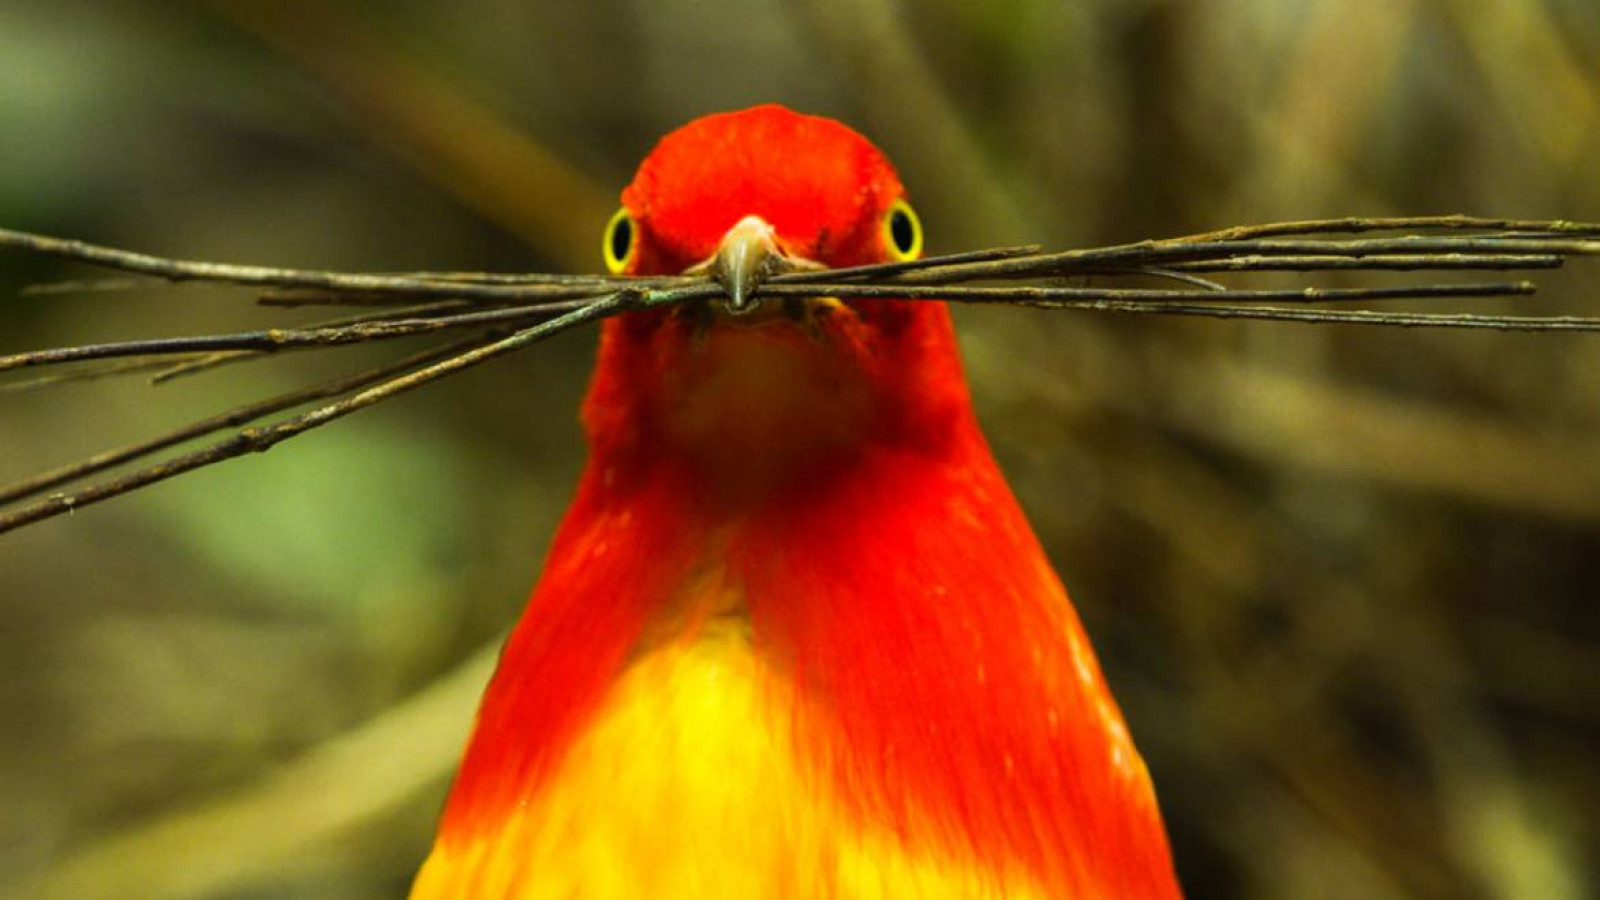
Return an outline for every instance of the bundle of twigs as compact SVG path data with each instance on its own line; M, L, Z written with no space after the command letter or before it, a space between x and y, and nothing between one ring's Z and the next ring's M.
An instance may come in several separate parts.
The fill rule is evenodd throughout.
M153 282L209 282L255 289L260 303L276 306L320 305L371 308L366 312L305 327L61 347L0 356L0 373L73 364L69 369L0 383L0 391L30 390L77 380L135 373L151 374L154 382L292 349L330 347L446 332L467 334L383 365L246 405L135 444L119 447L0 489L0 533L236 456L259 451L390 397L566 331L629 310L708 303L723 295L723 288L705 277L623 277L424 272L394 275L297 270L183 261L0 229L0 247L54 256L141 276L134 279L62 282L28 288L32 294L121 289ZM1600 224L1451 217L1329 219L1239 227L1196 235L1098 248L1046 253L1036 246L994 249L896 263L775 275L758 289L766 297L841 296L1006 304L1062 309L1301 322L1534 331L1600 332L1600 317L1503 315L1327 308L1331 305L1393 300L1520 296L1534 293L1537 285L1528 280L1474 280L1370 287L1232 288L1206 276L1247 272L1325 272L1349 270L1486 273L1559 268L1569 256L1600 255ZM237 431L211 444L62 493L58 489L229 428ZM1159 279L1162 288L1089 286L1090 279ZM249 424L274 414L321 401L325 404L260 426Z

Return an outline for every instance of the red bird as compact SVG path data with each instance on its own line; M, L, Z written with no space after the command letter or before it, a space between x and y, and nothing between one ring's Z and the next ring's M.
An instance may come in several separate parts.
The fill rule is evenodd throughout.
M837 122L765 106L698 119L664 138L641 165L603 239L609 268L629 275L707 271L726 285L727 301L698 308L638 311L607 320L583 416L592 453L527 610L503 651L429 857L414 883L413 898L869 897L1162 898L1180 895L1150 780L1069 600L990 454L972 411L948 311L941 303L818 298L794 304L760 300L756 287L772 271L909 259L921 253L921 227L888 160L864 137Z

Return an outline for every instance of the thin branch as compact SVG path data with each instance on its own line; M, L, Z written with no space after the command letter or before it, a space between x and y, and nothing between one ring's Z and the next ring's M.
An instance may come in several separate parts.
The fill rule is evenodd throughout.
M175 379L213 370L223 366L261 359L273 354L255 350L217 351L203 354L193 359L166 366L149 379L152 385L159 385ZM434 315L472 306L468 301L445 300L394 310L390 310L318 322L306 327L313 328L333 327L387 319Z
M1087 301L1081 302L1046 302L1020 304L1055 309L1079 309L1110 312L1171 315L1322 324L1356 324L1411 328L1420 327L1536 332L1577 332L1600 333L1600 317L1551 317L1529 316L1304 309L1263 306L1211 305L1159 302Z
M1109 268L1125 268L1158 264L1173 268L1177 263L1227 259L1244 255L1271 257L1331 256L1347 258L1437 255L1446 263L1440 268L1470 268L1458 258L1464 254L1498 257L1509 255L1600 255L1600 240L1565 238L1516 238L1408 236L1404 237L1351 240L1249 240L1204 241L1182 238L1059 252L989 262L937 267L908 275L901 280L917 283L946 283L988 279L1020 279L1104 272Z
M1600 236L1600 224L1553 220L1531 220L1477 217L1462 215L1386 217L1346 217L1239 226L1197 234L1183 239L1195 241L1222 241L1281 236L1319 234L1364 233L1379 231L1458 230L1508 231L1581 236Z
M584 274L456 272L423 272L391 273L321 273L340 276L365 274L371 277L410 279L443 285L466 284L516 286L545 286L561 290L525 296L521 293L511 299L532 299L549 294L559 298L587 288L598 294L624 286L665 287L697 280L688 276L620 276ZM111 293L212 284L249 287L249 283L237 283L232 279L212 280L193 277L179 281L153 276L131 278L72 279L28 284L19 289L18 296L48 296L78 293ZM382 294L362 294L351 291L335 300L335 295L324 293L306 295L312 302L345 305L378 305L404 303L412 297L403 290L393 296ZM261 299L272 298L266 305L293 306L298 291L315 289L284 288L285 293L265 293ZM302 274L314 274L299 270L282 270Z
M255 302L258 306L289 309L313 306L366 307L392 308L406 302L408 298L402 295L377 295L353 293L338 293L293 291L295 292L267 292L258 296ZM463 303L470 301L453 301Z
M84 382L165 369L174 366L171 359L136 359L123 359L97 366L87 366L63 372L53 372L31 378L0 384L0 394L21 393L76 382ZM205 357L197 354L190 364Z
M1173 281L1189 285L1207 291L1228 291L1227 286L1215 281L1165 267L1146 266L1126 269L1112 269L1103 274L1127 277L1144 276L1156 279Z
M248 453L263 452L288 439L399 394L575 328L631 308L650 304L635 291L619 291L572 312L521 330L510 336L379 384L338 401L263 427L246 428L223 440L193 452L66 494L58 494L0 515L0 533L81 508L184 473Z
M19 289L18 296L48 296L69 294L123 292L165 287L169 283L158 278L139 277L130 278L77 279L30 284Z
M1306 288L1271 290L1199 290L1071 287L931 285L913 284L766 284L758 290L757 296L813 296L820 293L842 297L1001 303L1031 306L1064 302L1074 304L1097 301L1150 302L1185 300L1212 302L1287 302L1314 303L1416 299L1520 296L1533 294L1537 288L1531 281L1510 282L1480 282L1363 288Z
M807 270L780 274L770 280L774 283L795 284L826 281L880 278L918 271L957 265L978 264L1038 255L1042 249L1041 245L1033 244L947 254L910 260L865 265L847 268Z
M1226 301L1287 301L1310 303L1453 297L1501 297L1533 294L1535 287L1530 281L1380 288L1198 291L1072 288L864 285L765 285L760 293L769 296L806 296L811 292L836 291L845 296L1001 304L1053 309L1251 319L1329 324L1335 323L1419 327L1469 328L1509 331L1539 331L1600 332L1600 317L1559 317L1334 310L1310 310L1264 306L1229 305Z
M1285 271L1305 272L1342 270L1417 271L1469 270L1487 271L1554 269L1563 265L1563 257L1552 254L1425 254L1345 257L1328 255L1310 256L1279 256L1245 255L1209 260L1173 263L1170 268L1184 272Z
M246 424L267 415L317 400L339 396L429 363L467 351L488 342L494 336L492 332L441 347L428 349L386 365L348 375L236 408L146 440L96 454L79 462L48 471L0 489L0 507L62 485L124 464L217 431Z
M173 362L163 359L155 361L162 367L150 379L150 385L160 385L176 379L215 369L227 365L262 359L273 354L252 350L216 351L197 355L195 358Z
M598 281L615 290L631 286L631 278L596 276L549 276L554 280L532 284L508 286L465 283L418 277L273 268L170 259L82 242L0 228L0 248L11 248L78 261L116 270L145 274L173 282L207 281L267 288L303 288L405 295L409 298L450 297L514 301L541 299L577 299L593 295Z
M589 273L571 274L534 273L449 272L411 272L404 276L449 284L520 285L581 286L585 284L597 289L614 289L620 286L635 287L669 287L701 280L692 276L678 275L626 276Z
M0 372L21 368L97 359L182 354L206 351L249 351L272 352L295 347L323 347L413 336L440 330L510 322L552 314L551 308L540 306L489 310L449 316L391 319L340 326L296 329L265 329L241 333L126 341L58 348L0 356Z

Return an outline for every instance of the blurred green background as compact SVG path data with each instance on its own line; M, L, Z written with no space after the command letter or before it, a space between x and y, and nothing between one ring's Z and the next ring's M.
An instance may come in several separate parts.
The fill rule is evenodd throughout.
M686 2L682 0L217 3L0 5L0 224L187 258L362 270L594 271L600 230L633 166L660 134L699 114L771 100L846 119L898 162L937 252L1029 241L1069 247L1322 215L1458 213L1600 220L1600 7L1591 0L1129 0ZM997 452L1077 602L1156 779L1185 885L1192 897L1569 898L1595 896L1592 848L1600 845L1600 341L1593 337L1425 332L987 310L959 314L975 394ZM0 886L6 896L259 898L399 896L423 853L490 654L519 609L582 460L574 413L593 347L586 331L459 376L278 448L0 538ZM151 389L137 378L0 396L0 483L387 355L362 348L298 354ZM254 308L246 295L197 288L20 298L20 286L85 271L12 253L0 258L0 352L121 337L214 332L317 317ZM1600 313L1600 265L1554 274L1522 309Z

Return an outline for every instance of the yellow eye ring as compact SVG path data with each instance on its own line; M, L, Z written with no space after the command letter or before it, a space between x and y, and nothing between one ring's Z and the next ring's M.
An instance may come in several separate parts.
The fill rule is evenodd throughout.
M622 274L632 263L636 254L637 242L637 229L631 215L626 207L621 207L610 219L604 229L602 248L603 258L608 271L614 274Z
M882 224L883 242L890 258L894 261L904 261L918 258L921 254L924 240L922 226L916 213L904 199L897 199L884 215Z

